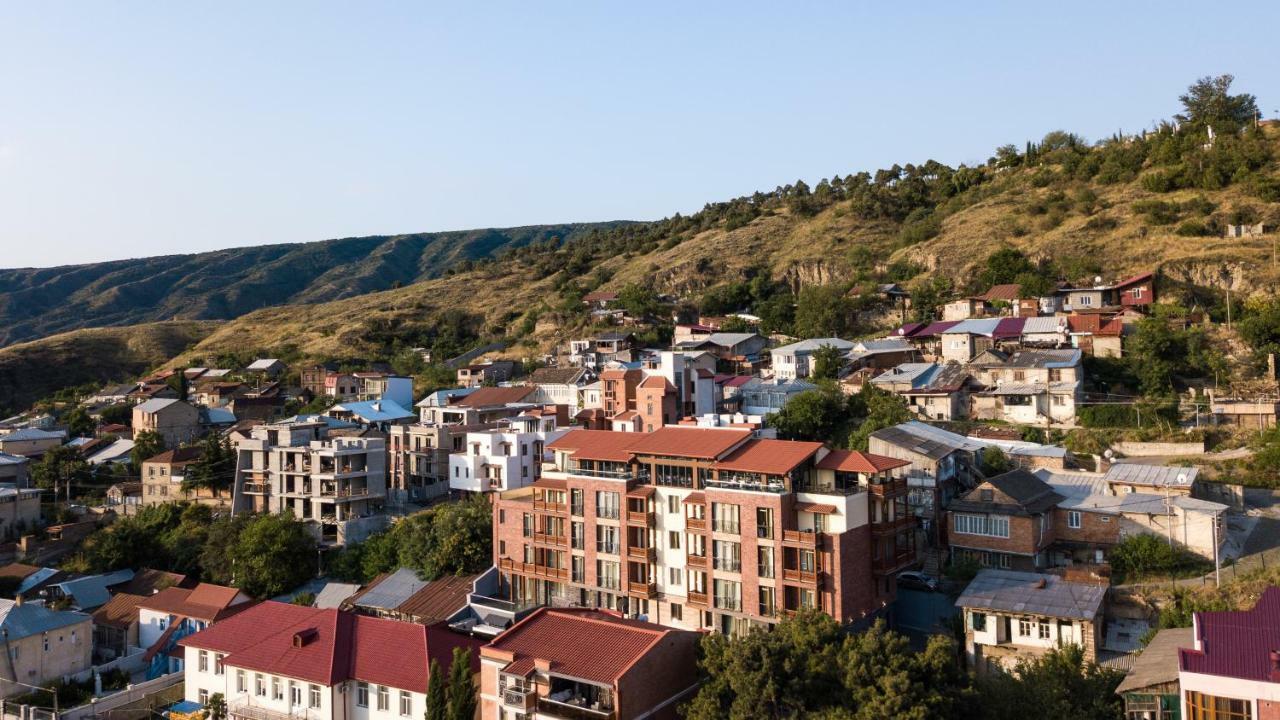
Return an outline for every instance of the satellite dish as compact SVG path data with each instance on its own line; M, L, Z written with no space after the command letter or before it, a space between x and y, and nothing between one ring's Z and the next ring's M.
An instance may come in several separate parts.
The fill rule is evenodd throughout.
M1113 450L1109 449L1104 451L1103 456L1109 460L1113 458L1114 454Z
M1094 280L1096 285L1100 285L1102 282L1102 277L1100 276L1095 276Z

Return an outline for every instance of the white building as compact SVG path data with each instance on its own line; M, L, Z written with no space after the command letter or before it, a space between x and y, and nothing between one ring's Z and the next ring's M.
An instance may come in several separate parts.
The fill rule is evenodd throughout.
M842 356L848 351L854 348L855 343L838 338L829 338L807 339L771 350L771 365L775 378L782 381L808 378L813 371L813 354L823 347L832 347L838 350Z
M439 627L365 616L334 609L318 609L267 600L180 642L185 652L185 700L205 706L214 694L223 695L230 720L285 720L290 717L311 720L414 720L424 717L431 660L437 661L440 672L449 672L455 647L470 649L473 674L479 668L479 640Z
M178 642L191 633L198 632L235 613L242 604L250 601L249 597L235 588L203 583L193 588L168 587L138 602L138 644L147 650L147 658L157 674L182 671L182 654L175 651Z
M497 429L467 433L462 452L453 453L449 459L449 486L451 490L471 492L496 492L519 488L532 484L541 476L543 462L551 459L544 446L566 433L569 429L558 429L554 416L539 416L524 414L505 420L505 426Z

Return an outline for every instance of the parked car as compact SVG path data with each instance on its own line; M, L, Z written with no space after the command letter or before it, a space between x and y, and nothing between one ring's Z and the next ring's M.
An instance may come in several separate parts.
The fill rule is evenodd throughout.
M938 580L921 572L915 571L904 571L897 576L898 587L929 591L937 591L939 586Z

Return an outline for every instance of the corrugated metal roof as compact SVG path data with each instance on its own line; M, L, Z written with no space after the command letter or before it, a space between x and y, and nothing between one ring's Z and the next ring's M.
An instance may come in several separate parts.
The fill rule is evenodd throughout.
M1270 587L1265 591L1252 610L1237 612L1195 612L1196 643L1200 649L1179 649L1179 666L1182 671L1271 682L1272 664L1270 658L1271 652L1280 647L1280 588Z
M1199 467L1157 466L1118 462L1112 465L1106 473L1107 482L1116 482L1157 487L1190 487L1195 481L1199 471Z
M1194 647L1193 628L1167 628L1159 631L1137 657L1128 673L1116 689L1117 693L1133 692L1159 684L1177 682L1179 678L1179 649Z
M357 606L389 610L393 610L427 585L427 581L419 579L416 571L410 568L400 568L367 589L355 602Z
M1033 334L1044 334L1061 333L1065 332L1065 324L1060 318L1047 316L1039 316L1026 318L1022 328L1022 335Z
M970 583L955 604L962 608L1092 621L1100 612L1107 592L1107 586L1068 581L1055 575L989 569L980 571Z
M6 633L6 637L11 641L92 620L90 615L78 612L52 610L46 607L29 603L18 605L14 600L0 599L0 626ZM87 637L82 641L89 642Z

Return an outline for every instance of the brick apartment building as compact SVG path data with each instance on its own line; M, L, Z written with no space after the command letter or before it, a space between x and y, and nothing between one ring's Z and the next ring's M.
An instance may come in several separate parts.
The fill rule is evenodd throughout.
M792 611L815 606L842 622L856 622L884 607L894 596L892 574L915 561L913 538L915 520L906 510L905 461L825 448L819 443L759 439L745 429L668 426L647 434L575 429L546 446L555 459L536 484L495 497L494 550L505 593L516 602L608 608L670 627L740 632L754 625L770 624Z

